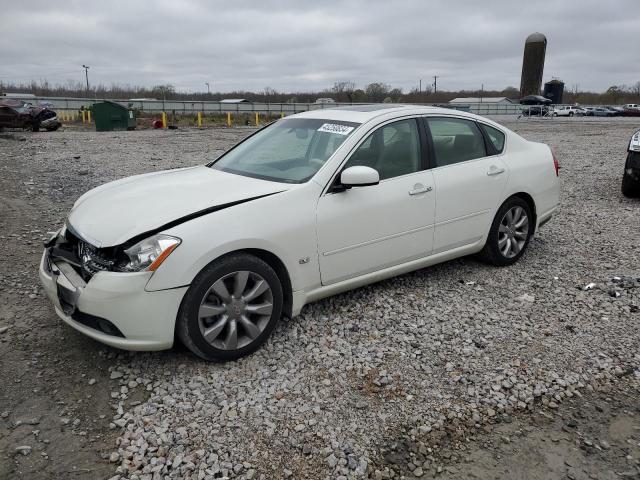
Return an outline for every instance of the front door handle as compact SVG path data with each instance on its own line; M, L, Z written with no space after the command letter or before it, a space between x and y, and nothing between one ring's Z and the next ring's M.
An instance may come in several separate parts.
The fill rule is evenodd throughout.
M430 186L425 187L420 185L416 185L413 190L409 191L409 195L416 195L429 192L432 190L432 187Z
M487 173L488 176L492 176L501 174L505 172L505 169L503 168L492 167Z

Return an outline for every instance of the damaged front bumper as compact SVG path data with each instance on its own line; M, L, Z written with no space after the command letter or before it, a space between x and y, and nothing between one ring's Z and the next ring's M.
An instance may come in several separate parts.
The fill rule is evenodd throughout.
M53 117L45 119L40 121L40 126L46 129L47 128L53 128L57 127L61 125L61 123L58 118L57 115L53 116Z
M49 247L44 251L40 264L39 274L44 290L53 303L57 315L70 326L93 339L114 347L129 350L160 350L169 348L173 345L176 316L187 287L149 292L144 289L154 272L138 272L126 273L101 271L94 274L87 281L73 264L73 259L66 260L58 256L51 256Z

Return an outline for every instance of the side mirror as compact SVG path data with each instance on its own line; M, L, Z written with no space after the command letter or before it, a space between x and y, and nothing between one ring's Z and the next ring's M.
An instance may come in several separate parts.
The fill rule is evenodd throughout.
M340 176L340 182L342 186L346 188L377 185L379 182L379 172L372 168L365 166L352 166L343 171Z

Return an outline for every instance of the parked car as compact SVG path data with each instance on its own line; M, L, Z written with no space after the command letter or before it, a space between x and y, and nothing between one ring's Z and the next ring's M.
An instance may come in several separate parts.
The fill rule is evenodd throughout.
M631 104L625 104L624 107L626 109L640 110L640 104L635 104L629 103Z
M328 98L320 98L316 99L315 103L318 104L334 104L336 103L334 99L332 98Z
M614 112L605 107L594 107L591 111L591 115L594 116L598 116L608 117L613 116L616 114Z
M636 117L640 116L640 109L631 108L627 108L625 105L624 109L621 114L623 116Z
M582 108L585 112L585 116L594 116L593 114L593 110L597 107L582 107Z
M494 266L512 265L523 255L533 234L555 214L560 199L559 165L549 146L529 141L493 121L469 113L431 107L384 105L356 106L314 110L281 119L261 129L207 165L138 175L102 185L82 195L74 204L62 228L46 243L40 266L40 280L63 322L97 340L123 349L150 350L170 348L177 337L196 354L208 360L231 360L250 353L266 341L281 316L293 317L309 302L380 280L465 255L476 254Z
M47 107L39 106L33 106L20 100L12 99L0 100L0 129L5 128L11 128L28 129L36 132L43 128L49 131L57 130L61 125L55 112Z
M631 197L635 197L640 196L640 130L637 130L631 138L628 148L628 152L625 164L621 189L624 196Z
M611 115L609 116L620 116L621 112L621 111L611 106L603 106L604 109L610 112Z
M554 108L554 116L568 116L566 117L581 116L585 113L580 107L572 106L558 106Z

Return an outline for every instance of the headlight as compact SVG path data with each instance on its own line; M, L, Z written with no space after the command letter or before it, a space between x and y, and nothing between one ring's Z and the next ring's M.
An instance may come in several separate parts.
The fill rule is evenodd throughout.
M181 242L179 238L161 234L150 237L139 242L125 251L126 255L129 257L129 261L124 268L125 271L155 271Z

